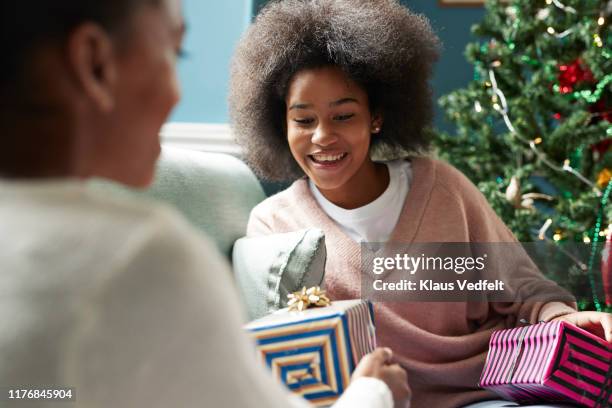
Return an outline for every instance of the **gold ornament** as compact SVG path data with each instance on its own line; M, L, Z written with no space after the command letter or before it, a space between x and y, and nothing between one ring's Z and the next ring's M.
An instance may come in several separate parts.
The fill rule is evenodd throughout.
M598 174L597 181L597 186L601 188L604 188L609 182L612 177L612 173L609 168L605 168Z
M294 292L288 295L289 300L288 305L290 311L302 311L307 309L310 307L322 307L329 306L331 303L330 299L326 296L325 291L318 286L307 288L303 287L301 291Z
M519 179L515 176L513 176L505 192L506 199L516 207L520 207L520 188L521 188Z
M540 199L550 201L554 198L546 194L534 193L520 194L521 187L520 182L517 176L513 176L505 192L506 199L517 209L526 209L533 210L535 209L534 202L535 200Z

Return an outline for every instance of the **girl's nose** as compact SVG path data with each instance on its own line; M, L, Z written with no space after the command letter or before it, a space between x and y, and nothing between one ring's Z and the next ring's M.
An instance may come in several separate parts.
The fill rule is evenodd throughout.
M310 141L314 144L321 146L329 146L335 143L338 139L338 138L332 129L321 124L315 129L315 130Z

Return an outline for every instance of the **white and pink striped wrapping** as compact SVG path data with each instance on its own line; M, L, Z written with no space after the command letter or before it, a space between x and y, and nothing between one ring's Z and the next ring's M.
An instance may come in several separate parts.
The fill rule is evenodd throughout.
M494 332L491 337L488 354L480 381L479 386L495 392L504 398L522 403L529 402L565 402L576 403L589 407L612 407L612 345L582 329L564 322L556 321Z

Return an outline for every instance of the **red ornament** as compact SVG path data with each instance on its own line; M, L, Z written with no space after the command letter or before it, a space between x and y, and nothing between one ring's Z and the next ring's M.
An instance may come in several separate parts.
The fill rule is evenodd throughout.
M607 235L606 240L602 254L601 265L601 269L603 284L603 289L605 296L605 301L607 306L612 306L612 228Z
M594 82L594 76L590 69L584 65L579 58L570 64L559 65L559 73L558 77L560 93L565 94L573 92L575 86L585 82L590 83Z
M594 104L590 106L589 110L591 113L598 114L594 118L596 123L600 120L605 120L612 123L612 110L607 104L603 97Z
M608 138L601 141L590 146L591 150L595 153L599 154L600 156L604 154L608 151L612 144L612 138Z
M559 121L562 119L562 115L559 113L555 113L554 115L553 113L553 118Z

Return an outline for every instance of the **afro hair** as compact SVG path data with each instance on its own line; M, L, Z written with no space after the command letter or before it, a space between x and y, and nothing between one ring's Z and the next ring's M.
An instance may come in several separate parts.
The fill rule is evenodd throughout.
M431 123L433 115L432 95L429 82L433 66L438 57L440 43L425 17L411 12L396 0L275 0L265 6L239 42L232 61L229 98L230 119L236 140L243 147L245 161L261 178L272 181L288 181L304 175L293 158L286 139L285 96L292 77L300 70L328 65L338 66L367 92L371 110L383 115L384 125L379 135L372 139L371 153L387 160L426 150L430 144L424 129Z

